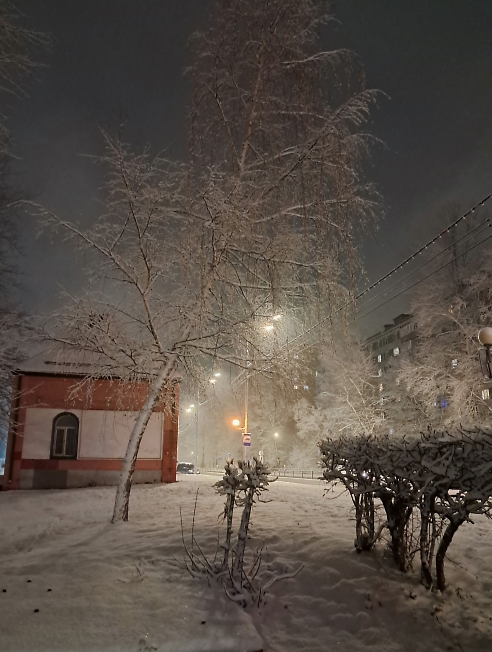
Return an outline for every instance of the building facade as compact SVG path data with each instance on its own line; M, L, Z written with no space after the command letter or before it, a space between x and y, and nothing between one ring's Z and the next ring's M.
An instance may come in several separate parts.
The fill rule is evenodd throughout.
M81 487L99 485L116 485L119 479L122 462L136 415L142 406L148 391L148 382L133 383L103 379L90 379L58 363L53 371L48 370L50 362L45 362L45 369L34 371L24 370L14 374L9 431L7 445L3 489L40 489ZM176 482L179 384L174 382L164 392L149 421L140 446L133 482L138 483Z
M392 358L399 356L403 352L411 350L414 345L414 341L417 336L417 324L415 319L412 314L403 313L394 318L393 323L384 325L384 330L366 339L364 348L370 354L380 370L384 369Z

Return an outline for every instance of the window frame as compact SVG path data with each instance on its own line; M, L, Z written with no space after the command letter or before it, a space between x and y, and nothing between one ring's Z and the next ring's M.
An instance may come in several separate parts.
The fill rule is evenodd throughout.
M80 423L79 419L75 414L66 411L59 413L53 418L50 451L50 459L58 459L73 460L78 458L78 451L80 427ZM76 423L76 438L75 453L72 455L59 454L55 453L57 422L61 417L72 417ZM66 437L65 435L64 446L66 449Z

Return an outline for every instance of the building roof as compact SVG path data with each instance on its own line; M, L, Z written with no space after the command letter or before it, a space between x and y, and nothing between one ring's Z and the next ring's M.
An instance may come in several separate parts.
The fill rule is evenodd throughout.
M412 319L414 315L407 313L402 313L393 319L393 323L389 324L385 324L382 331L378 331L378 332L370 336L366 339L366 343L386 333L390 330L398 327Z
M53 375L74 376L91 376L97 378L110 378L117 379L121 377L114 366L106 363L95 353L62 346L53 345L28 358L17 366L13 373L20 374ZM180 381L179 375L173 374L173 381ZM151 377L150 373L147 378L141 377L137 379L142 381Z

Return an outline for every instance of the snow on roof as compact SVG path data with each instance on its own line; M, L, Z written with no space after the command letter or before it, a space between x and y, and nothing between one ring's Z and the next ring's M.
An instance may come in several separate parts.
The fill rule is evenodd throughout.
M101 357L98 357L95 353L61 346L52 346L33 355L17 366L14 373L21 374L35 374L108 377L118 378L122 375L118 373L117 368L110 364L105 364ZM180 380L179 376L174 374L174 380Z

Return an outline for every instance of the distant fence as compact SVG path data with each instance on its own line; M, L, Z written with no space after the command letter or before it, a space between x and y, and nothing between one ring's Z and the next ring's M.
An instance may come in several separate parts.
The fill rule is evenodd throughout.
M280 469L276 469L272 471L277 477L305 478L310 479L318 479L321 477L322 473L321 469L313 470Z
M277 477L281 478L284 477L288 478L311 479L319 479L322 475L322 469L310 470L282 469L274 469L270 472ZM202 473L207 473L218 474L222 475L222 469L218 468L213 469L201 469Z

